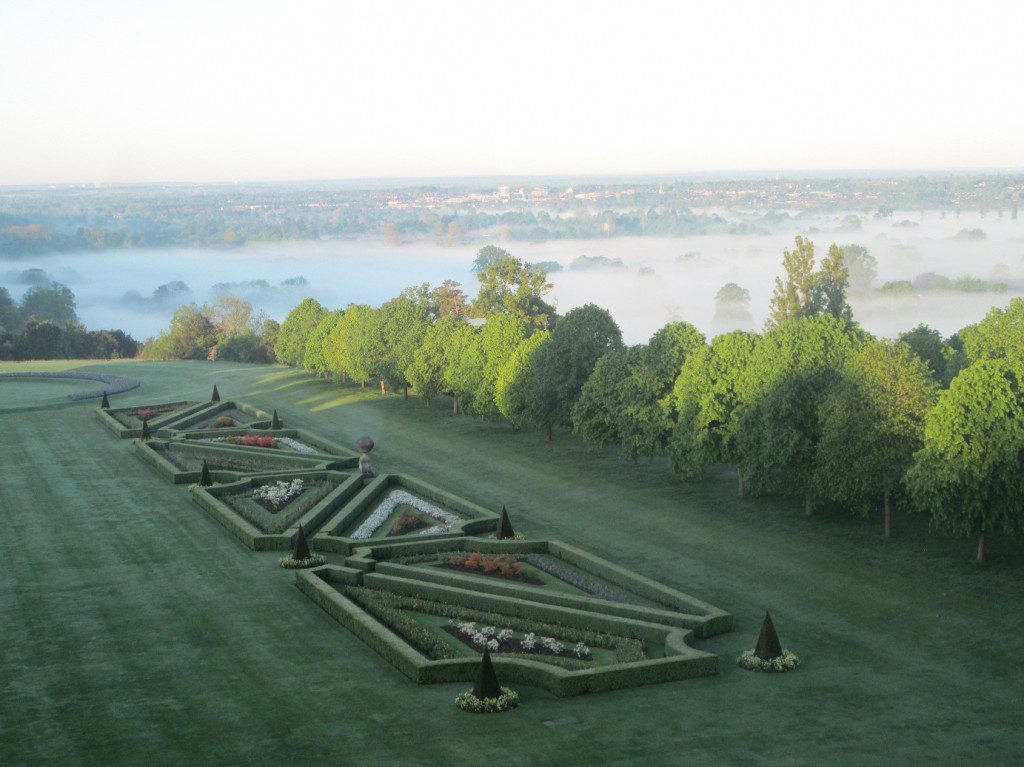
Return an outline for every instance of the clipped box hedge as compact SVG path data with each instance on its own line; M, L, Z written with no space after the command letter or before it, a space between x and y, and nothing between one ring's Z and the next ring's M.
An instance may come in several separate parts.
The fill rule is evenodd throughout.
M429 501L436 503L457 514L462 520L445 533L440 533L429 536L430 540L488 533L497 528L498 515L481 506L422 481L405 475L385 474L370 480L363 490L326 522L315 538L314 542L318 550L346 554L356 547L367 545L367 539L353 539L344 534L357 526L383 497L389 489L400 488Z
M729 613L684 593L579 549L557 541L504 541L463 537L446 540L431 539L414 542L383 542L357 547L346 561L346 565L367 572L375 572L510 597L518 597L544 603L583 610L595 610L606 614L665 624L693 630L698 637L705 638L733 630L733 617ZM486 554L512 554L541 553L558 557L587 573L604 579L631 593L657 603L658 607L628 604L586 595L576 595L540 586L443 569L429 569L391 562L395 558L437 553L446 551L480 552Z
M181 416L165 424L161 424L161 428L171 430L175 433L185 431L207 419L229 410L237 410L255 419L243 427L253 429L265 429L270 427L272 418L271 414L240 401L234 400L229 400L218 402L208 402L200 409Z
M542 688L560 697L684 679L718 673L718 657L693 648L687 643L692 633L686 629L656 624L442 586L332 566L296 572L296 585L312 600L414 682L424 684L472 681L480 664L477 657L440 660L432 660L407 643L390 629L337 590L333 584L352 584L355 578L363 585L390 590L401 589L400 593L498 613L547 621L573 628L583 628L643 639L664 646L665 657L627 663L618 663L582 670L568 670L543 662L494 656L493 661L503 683L520 683Z
M358 464L359 454L338 444L325 439L314 433L299 429L263 429L244 427L233 428L190 430L176 433L174 438L192 442L200 442L204 439L231 436L267 436L275 438L292 438L305 443L314 449L315 453L301 453L289 450L282 451L283 454L292 455L296 454L308 457L319 456L323 460L331 460L337 462L342 468L355 468ZM252 448L241 445L226 445L234 447L244 447L265 452L266 448Z
M292 471L251 475L232 483L203 487L197 484L190 485L189 492L196 503L252 550L291 550L300 523L309 534L314 531L361 487L362 479L359 475L321 470L316 471ZM280 533L267 533L245 518L221 498L225 496L256 487L267 482L295 478L332 481L338 485L311 508L291 523L287 529Z
M117 419L113 414L118 413L129 413L148 408L166 407L172 405L181 405L181 408L161 417L150 419L149 426L151 433L155 435L158 430L165 427L169 423L188 417L206 408L210 403L199 403L186 401L150 404L106 409L99 407L95 409L98 419L119 438L124 439L141 437L142 427L129 427Z
M264 467L245 470L211 469L211 476L215 482L236 482L245 476L304 470L331 470L343 468L339 461L325 460L325 456L306 456L294 453L275 453L271 451L246 447L197 443L174 439L155 439L148 441L137 439L133 443L140 456L170 482L177 484L190 484L200 481L201 470L185 470L180 468L162 454L177 447L187 447L188 451L199 457L248 460L255 458L270 464Z

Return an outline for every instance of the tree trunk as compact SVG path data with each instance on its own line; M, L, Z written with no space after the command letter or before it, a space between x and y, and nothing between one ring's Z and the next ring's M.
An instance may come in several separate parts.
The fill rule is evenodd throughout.
M484 414L482 412L479 417L479 419L481 423L484 422L485 418Z
M404 400L408 400L409 396L409 389L408 384L404 384L403 389L403 398Z
M365 379L360 379L360 386L361 390L365 390Z
M431 399L428 397L425 398L426 407L429 409L431 406Z
M738 498L744 498L745 494L745 489L743 476L741 467L737 466L736 468L738 484Z
M385 382L382 378L380 381L381 396L386 396L386 386Z
M891 496L889 488L887 487L884 493L884 538L887 539L891 538L891 520L892 516L891 507Z
M977 563L984 563L984 555L985 537L985 533L981 532L978 539L977 558Z
M458 395L453 395L453 415L458 415L459 411L458 400Z
M813 511L810 491L805 491L805 503L804 507L805 511L805 515L809 517L813 515Z
M552 427L549 426L547 429L547 433L546 442L551 443L553 439L553 431Z

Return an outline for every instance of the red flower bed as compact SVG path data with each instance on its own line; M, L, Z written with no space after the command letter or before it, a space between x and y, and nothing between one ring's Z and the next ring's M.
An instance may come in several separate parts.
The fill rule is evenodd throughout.
M234 435L226 437L226 441L231 444L269 448L275 448L279 445L277 440L269 436L249 435L235 436Z
M477 552L473 552L467 557L452 555L441 566L445 568L485 575L534 584L543 584L541 580L531 573L525 570L524 564L507 555L487 556Z
M154 409L140 409L133 414L138 419L142 421L147 421L157 415L157 411Z

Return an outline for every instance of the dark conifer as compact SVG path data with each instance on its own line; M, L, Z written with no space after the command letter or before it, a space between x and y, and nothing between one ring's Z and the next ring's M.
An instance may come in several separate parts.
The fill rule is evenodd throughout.
M271 430L278 430L283 428L283 424L278 415L276 408L273 413L271 424Z
M300 523L298 531L295 537L292 559L298 561L302 561L310 559L311 555L306 535L303 527Z
M505 505L503 505L497 529L496 536L497 539L511 539L515 537L515 533L511 525Z
M501 687L496 675L491 659L489 649L485 648L480 664L476 681L473 691L474 696L479 699L492 698L497 698L501 696Z
M211 402L219 402L221 401L218 389L215 383L212 394Z
M141 439L144 441L149 440L151 436L148 425L148 420L143 420L142 425Z
M768 661L781 656L782 652L781 644L772 620L770 614L766 611L765 618L760 633L755 650L755 655L761 660Z
M106 391L104 390L101 405L101 409L109 409L110 407L108 396Z
M210 487L213 483L209 468L206 460L204 458L201 473L200 482L199 484L204 487Z

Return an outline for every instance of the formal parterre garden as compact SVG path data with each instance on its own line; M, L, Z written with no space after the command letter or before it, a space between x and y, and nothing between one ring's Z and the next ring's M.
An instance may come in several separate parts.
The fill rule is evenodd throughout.
M398 474L365 475L359 470L357 454L312 432L286 428L275 410L272 415L243 402L221 399L216 388L211 401L156 402L130 407L97 407L97 416L117 437L132 438L138 456L172 484L186 484L194 502L251 550L293 551L281 564L295 569L298 590L417 684L477 681L476 691L459 697L458 706L469 711L499 711L514 707L519 697L513 690L486 683L497 673L505 683L529 685L562 697L709 675L718 672L718 656L693 647L696 641L732 630L731 614L567 544L516 535L503 506L502 515L418 479ZM335 555L329 565L322 553Z

